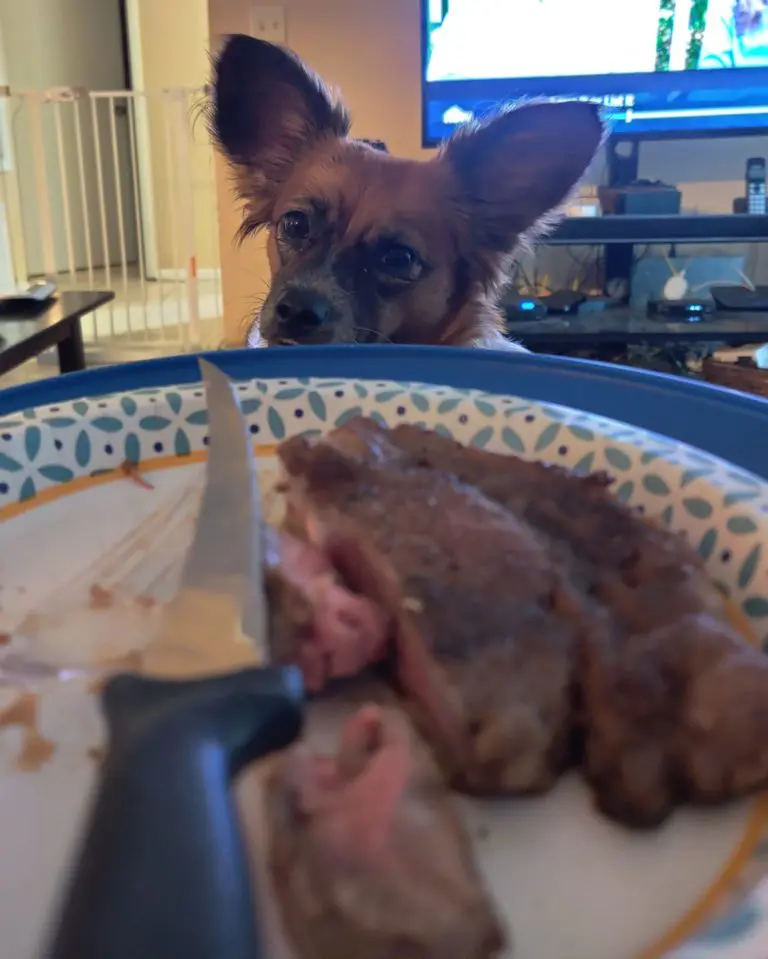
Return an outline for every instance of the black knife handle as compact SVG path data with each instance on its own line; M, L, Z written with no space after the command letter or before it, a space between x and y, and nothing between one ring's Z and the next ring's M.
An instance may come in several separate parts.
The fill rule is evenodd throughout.
M293 667L246 670L222 677L186 682L165 682L127 674L114 679L103 692L110 744L89 822L50 951L50 959L258 959L261 954L250 875L230 785L231 778L250 760L287 746L298 736L302 725L303 690L300 673Z

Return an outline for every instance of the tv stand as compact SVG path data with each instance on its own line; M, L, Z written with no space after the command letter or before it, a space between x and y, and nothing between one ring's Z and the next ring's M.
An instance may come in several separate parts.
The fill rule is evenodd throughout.
M608 188L627 187L639 179L640 142L636 139L611 138L607 141L607 160ZM634 257L634 246L630 243L608 245L605 250L604 265L604 284L605 292L613 293L619 288L628 301Z
M605 293L615 294L617 282L628 294L636 244L718 243L751 243L768 241L768 214L684 215L637 215L609 214L596 217L566 217L545 241L549 245L604 245ZM607 187L625 188L638 180L641 142L638 138L610 137L606 145L607 167Z
M768 215L752 214L682 214L657 216L611 215L592 217L565 217L544 241L547 245L606 245L606 253L614 244L631 244L716 243L720 242L749 243L768 241Z

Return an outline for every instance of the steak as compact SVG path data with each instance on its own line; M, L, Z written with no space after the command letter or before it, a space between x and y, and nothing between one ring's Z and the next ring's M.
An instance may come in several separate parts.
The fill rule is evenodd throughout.
M288 505L294 520L301 518L307 537L329 560L353 593L371 598L390 622L392 672L406 703L451 785L472 794L535 793L549 788L570 760L576 639L580 624L578 602L565 585L547 546L532 528L476 489L439 470L405 466L400 456L389 457L385 441L370 443L356 433L337 431L328 442L295 437L278 448L288 479ZM365 658L369 649L361 647L357 662Z
M286 932L301 959L494 959L505 946L505 935L476 868L468 835L431 759L412 734L402 713L367 705L346 724L337 756L316 756L300 745L279 758L266 788L266 807L269 830L268 864Z
M680 803L722 803L765 786L768 781L768 658L759 650L751 647L721 619L702 614L683 617L669 626L624 638L620 643L588 645L580 681L587 710L588 732L585 743L584 770L594 789L598 805L609 816L632 826L658 826Z
M380 612L387 637L374 643L374 657L387 654L397 687L452 787L475 795L547 790L569 761L580 764L601 811L629 825L647 827L660 823L682 802L720 802L764 786L768 777L768 660L729 622L722 596L709 580L700 558L684 539L644 519L612 496L608 475L576 476L560 468L462 446L449 438L405 424L389 430L370 420L357 417L314 444L300 437L282 445L280 455L288 475L289 509L296 525L329 562L352 595L367 597ZM371 662L371 648L358 645L349 662Z
M517 514L554 544L573 585L607 605L625 632L634 633L666 626L682 616L704 612L723 617L723 599L707 577L701 558L685 539L647 521L617 500L610 490L613 481L605 472L580 477L560 467L463 446L452 439L405 424L388 431L371 420L360 418L351 426L357 436L375 444L385 440L399 451L404 463L448 473L482 491L489 498Z
M404 424L386 432L376 423L360 419L353 424L354 441L341 436L341 443L381 443L384 439L400 452L404 465L446 471L522 517L551 543L573 588L592 604L580 646L578 682L583 749L582 766L602 812L631 826L657 826L683 801L722 801L756 788L768 780L765 740L768 735L768 658L751 648L727 620L722 597L707 576L702 561L686 540L647 521L618 501L610 492L611 479L604 474L580 477L558 467L465 447L444 436ZM705 706L702 688L714 695L717 682L720 714ZM729 729L738 730L741 740L724 732ZM712 728L706 736L703 715ZM762 698L754 688L766 688Z
M266 529L265 580L270 620L270 652L273 661L295 663L302 668L305 685L310 692L320 691L331 680L353 676L384 656L388 637L388 621L381 609L367 597L351 592L321 549L286 532Z

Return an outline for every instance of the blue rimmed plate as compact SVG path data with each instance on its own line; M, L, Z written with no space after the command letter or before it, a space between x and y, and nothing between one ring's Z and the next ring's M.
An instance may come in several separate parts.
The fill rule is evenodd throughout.
M0 631L11 637L5 648L65 665L124 655L138 618L154 615L151 601L170 589L199 491L206 445L207 413L200 384L185 383L40 405L0 420ZM759 882L768 872L768 803L762 797L717 810L684 810L660 831L637 835L612 825L593 813L585 787L572 775L547 797L490 804L466 803L467 815L487 877L514 931L517 959L652 959L677 948L676 959L761 959L768 951L768 894ZM673 530L684 532L699 549L711 574L741 610L757 642L768 643L768 484L750 473L674 441L605 418L515 396L388 380L292 378L244 380L237 386L268 485L274 480L274 445L297 432L318 434L361 412L390 423L419 423L480 447L558 463L583 472L604 469L616 476L616 495ZM12 718L0 732L0 926L9 956L30 958L59 883L93 775L92 754L103 734L86 679L44 683L33 722L20 708L19 692L9 687L0 694L0 717ZM151 488L128 481L119 468L125 460L138 461ZM93 586L111 591L110 603L94 602ZM274 942L273 956L288 955L283 942ZM100 626L109 612L109 636ZM279 508L267 489L266 502Z

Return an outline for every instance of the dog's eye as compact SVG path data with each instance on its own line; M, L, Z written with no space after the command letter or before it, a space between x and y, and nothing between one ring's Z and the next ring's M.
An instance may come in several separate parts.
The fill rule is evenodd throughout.
M289 211L280 218L278 226L280 235L285 239L289 241L301 241L309 238L311 230L310 218L304 211Z
M407 280L416 279L421 271L422 265L419 257L414 250L402 244L392 244L381 250L379 256L379 267L382 272L395 278Z

